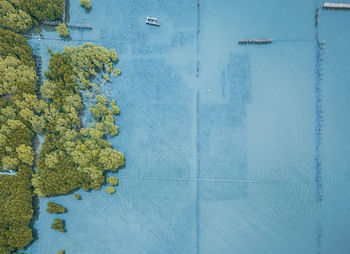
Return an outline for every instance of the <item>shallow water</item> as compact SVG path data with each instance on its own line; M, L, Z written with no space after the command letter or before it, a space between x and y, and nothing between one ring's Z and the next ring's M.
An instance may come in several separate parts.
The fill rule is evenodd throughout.
M350 252L349 236L350 216L348 212L350 198L349 181L350 128L348 70L350 60L345 53L349 49L347 29L350 12L320 11L320 25L315 30L314 15L318 2L301 0L216 0L191 1L123 1L102 0L94 2L90 13L85 13L77 1L70 1L71 23L91 23L93 31L71 30L71 40L31 39L30 43L42 57L44 71L50 58L46 48L61 52L64 45L77 45L89 41L117 50L122 75L112 80L112 94L122 112L118 120L120 135L110 140L126 157L126 167L115 174L121 179L116 194L110 196L104 191L87 193L79 191L84 200L78 201L71 195L40 200L40 216L35 225L39 238L25 253L45 254L54 253L63 248L68 253L138 253L226 253L249 254L330 253L345 254ZM320 78L316 73L316 47L315 35L318 30L321 40L326 40ZM61 203L70 210L67 214L55 216L44 212L48 200ZM271 45L238 46L238 39L268 37L276 39ZM65 218L68 232L64 234L51 230L50 225L54 217ZM157 16L161 27L146 26L144 22L146 16ZM56 33L45 31L44 37L59 38ZM318 184L315 180L317 174L321 174ZM316 161L322 161L322 166L316 166Z

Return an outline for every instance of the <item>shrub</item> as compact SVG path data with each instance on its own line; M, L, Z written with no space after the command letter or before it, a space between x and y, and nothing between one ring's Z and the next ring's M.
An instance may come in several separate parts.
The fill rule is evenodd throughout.
M106 190L108 194L112 194L116 192L115 191L114 187L107 187Z
M76 193L75 195L74 193L74 196L77 200L81 200L82 199L80 195Z
M66 208L56 203L52 202L49 202L47 203L48 207L46 211L49 213L54 213L58 214L63 213L66 211Z
M109 177L107 180L108 183L114 186L118 184L118 178L114 177Z
M80 0L81 5L85 8L88 9L92 8L91 7L91 5L90 0Z
M56 31L62 36L64 37L68 37L69 35L70 34L66 25L61 23L62 24L60 24L56 27Z
M65 227L65 221L61 219L54 219L52 226L51 224L51 229L58 230L56 231L62 232L66 232Z

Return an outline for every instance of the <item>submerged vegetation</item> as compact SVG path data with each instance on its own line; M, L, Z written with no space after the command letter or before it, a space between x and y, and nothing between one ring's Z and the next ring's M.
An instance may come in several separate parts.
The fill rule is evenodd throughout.
M123 155L112 148L111 144L104 139L108 136L118 135L118 127L114 124L115 116L120 113L115 101L111 101L98 94L98 86L90 82L100 73L107 82L111 77L119 75L120 71L112 68L117 59L116 50L110 50L91 44L85 44L81 46L65 48L63 53L51 53L49 71L45 74L47 79L41 87L37 87L37 76L31 47L20 33L24 33L43 20L58 20L62 18L63 0L0 0L0 164L0 171L13 170L16 175L0 175L0 253L5 254L24 249L33 239L30 225L33 215L33 195L37 193L40 197L66 194L78 188L99 190L105 180L104 171L117 171L124 163ZM83 109L83 94L97 102L89 107L94 120L90 127L82 127L81 116ZM37 134L45 135L45 139L36 162L37 171L33 172L34 160L33 140ZM48 212L60 213L65 211L65 208L49 201ZM61 232L65 231L64 220L55 219L51 227ZM74 198L82 199L77 193Z

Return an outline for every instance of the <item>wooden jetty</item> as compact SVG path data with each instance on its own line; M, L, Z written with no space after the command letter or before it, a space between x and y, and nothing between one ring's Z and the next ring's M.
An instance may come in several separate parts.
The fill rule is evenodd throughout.
M161 25L157 22L157 18L151 17L146 17L146 21L145 23L150 25L159 26Z
M74 23L72 24L66 24L67 27L77 28L88 29L92 29L92 26L89 24L84 24ZM43 21L42 24L47 25L53 26L57 26L62 23L58 21Z
M62 22L65 23L66 23L66 6L67 0L64 0L63 11L62 18Z
M267 39L242 39L238 41L238 44L267 44L272 43L273 39L269 39L271 38Z
M59 25L61 22L59 21L42 21L42 24L46 25L55 26Z
M325 2L323 6L324 9L345 9L350 10L350 4L344 3L337 3Z
M69 27L77 28L88 29L92 29L92 26L89 24L83 24L76 23L72 24L66 24L68 28Z

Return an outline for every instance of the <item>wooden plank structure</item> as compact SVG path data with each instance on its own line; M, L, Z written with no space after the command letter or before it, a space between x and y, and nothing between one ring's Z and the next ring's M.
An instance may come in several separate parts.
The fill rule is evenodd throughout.
M263 44L267 44L272 43L273 39L267 38L269 39L242 39L238 41L238 44Z
M150 25L159 26L161 25L157 22L157 18L151 17L146 17L146 21L145 23Z
M67 7L66 3L67 5L67 0L64 0L63 11L62 18L62 22L65 23L66 23L66 5Z
M67 24L66 23L67 27L79 28L88 29L92 29L92 26L88 24L83 24L76 23L72 24Z
M59 25L61 22L57 21L42 21L42 24L46 25L55 26Z
M324 9L345 9L350 10L350 4L346 3L337 3L325 2L323 6Z

